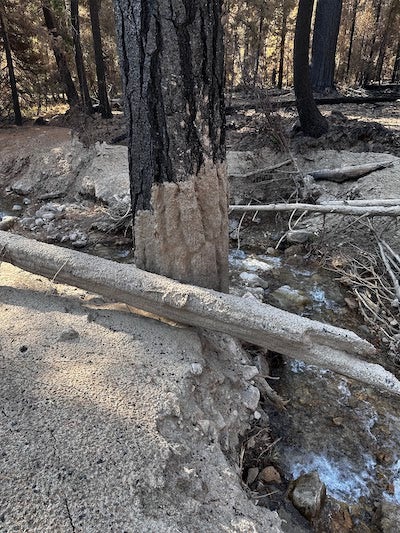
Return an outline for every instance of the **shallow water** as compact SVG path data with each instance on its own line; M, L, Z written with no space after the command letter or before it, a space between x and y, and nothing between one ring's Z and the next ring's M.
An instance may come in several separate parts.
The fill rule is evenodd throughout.
M375 502L385 500L400 504L400 398L389 396L367 386L344 378L334 373L296 360L293 353L294 359L286 358L271 371L280 381L273 381L273 386L282 397L290 400L286 412L274 411L269 404L267 408L274 437L282 439L276 447L280 457L279 464L288 479L295 479L301 474L316 470L326 485L328 495L352 505L358 503L369 507ZM237 277L238 271L248 271L248 265L258 265L257 261L263 261L273 268L253 270L270 284L261 297L265 302L277 305L273 295L276 289L283 286L304 297L287 302L286 309L304 316L350 329L365 337L365 327L356 313L347 307L344 300L346 293L334 278L333 274L308 263L288 264L285 259L260 255L249 257L244 252L231 254L230 261L234 283L240 282Z

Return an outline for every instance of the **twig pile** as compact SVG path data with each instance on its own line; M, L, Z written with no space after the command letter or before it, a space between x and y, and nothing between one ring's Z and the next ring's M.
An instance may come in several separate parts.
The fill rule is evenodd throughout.
M358 257L349 259L342 264L334 263L334 270L342 275L338 280L349 288L358 303L358 307L366 323L377 333L384 343L389 345L389 350L395 361L400 363L400 310L400 287L399 283L400 269L400 258L385 241L378 241L378 253L374 254L364 251L359 251Z

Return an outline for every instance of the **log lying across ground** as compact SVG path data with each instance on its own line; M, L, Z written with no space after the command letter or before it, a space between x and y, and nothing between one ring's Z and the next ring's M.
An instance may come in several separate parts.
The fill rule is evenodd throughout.
M400 216L400 205L382 205L364 206L340 204L318 204L286 203L280 204L252 205L229 205L230 211L245 212L284 212L303 211L314 212L324 214L333 214L353 216L381 216L396 217Z
M307 174L312 176L315 180L326 180L341 183L350 180L360 178L378 170L384 169L393 165L393 161L384 161L380 162L375 162L359 165L345 166L340 168L330 169L324 169L312 171L308 171Z
M278 100L274 98L263 100L264 99L249 100L241 99L233 100L226 110L227 116L241 110L248 110L253 109L262 111L269 108L282 108L293 107L297 104L294 99L286 100ZM371 104L391 102L395 102L400 99L399 93L374 96L348 96L326 97L319 97L315 98L315 103L320 106L321 105L354 104Z
M0 231L0 259L35 274L44 276L57 282L69 284L151 313L180 323L225 333L246 341L294 358L301 359L308 363L327 368L346 376L375 386L381 389L400 395L400 383L394 376L379 365L366 362L356 357L374 354L375 348L352 332L297 316L251 299L242 298L180 283L164 277L139 270L135 266L123 264L52 245L42 243L9 233Z

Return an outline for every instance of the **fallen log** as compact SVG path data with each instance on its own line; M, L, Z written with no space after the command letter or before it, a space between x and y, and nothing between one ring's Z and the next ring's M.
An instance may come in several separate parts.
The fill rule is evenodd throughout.
M400 206L400 198L396 198L394 199L369 199L347 200L338 200L326 201L322 201L317 205L340 206L356 206L360 207L377 206Z
M349 96L327 97L315 97L315 102L318 106L325 105L348 104L369 104L395 102L400 99L400 95L397 93L392 94L373 96ZM252 109L264 111L266 107L274 109L294 107L296 103L295 99L285 100L279 100L272 98L265 100L261 99L255 100L240 100L242 99L233 100L230 105L226 107L226 114L229 115L241 110L248 110Z
M230 211L247 212L284 212L303 211L314 212L324 214L334 214L352 216L382 216L395 217L400 216L400 205L395 205L359 206L330 204L326 205L322 204L314 205L316 204L290 203L284 203L280 204L254 205L229 205Z
M301 359L307 363L323 367L390 392L400 395L400 382L380 365L369 363L355 357L373 354L375 350L373 346L352 332L289 313L251 299L246 299L182 283L154 274L142 271L134 266L119 263L0 231L0 259L32 273L44 276L54 281L69 284L159 316L184 324L221 332L291 357Z
M288 159L284 161L271 166L255 170L247 173L241 174L229 173L229 177L234 178L241 178L245 179L252 178L256 178L262 176L267 173L271 172L289 164L292 163L292 159Z
M393 165L393 161L384 161L380 162L376 162L359 165L348 166L332 169L324 169L312 171L307 171L307 174L312 176L315 180L326 180L341 183L348 180L357 179L369 174L375 171L383 169Z

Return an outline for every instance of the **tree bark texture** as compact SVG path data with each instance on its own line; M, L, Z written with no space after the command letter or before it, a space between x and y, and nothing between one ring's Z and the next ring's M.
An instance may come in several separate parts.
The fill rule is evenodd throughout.
M350 32L348 52L347 56L346 75L346 79L348 79L350 69L352 54L356 24L357 17L357 13L359 2L359 0L354 0L353 6L352 19L351 27Z
M220 0L115 0L126 108L129 121L129 154L132 209L134 218L135 254L137 265L141 268L183 281L223 291L227 291L228 251L227 207L228 202L225 154L224 67L223 37Z
M314 0L299 0L299 5L296 23L294 50L294 82L296 101L301 127L305 135L317 138L328 131L328 123L318 110L313 97L309 65L309 53L311 22L314 4Z
M96 67L96 73L98 88L98 95L100 103L100 110L103 118L112 118L112 113L108 97L106 81L105 66L103 54L103 50L99 14L99 0L89 0L89 4L90 16L93 40L94 51Z
M396 56L393 68L392 76L391 80L392 84L400 81L400 37L397 45L397 49Z
M279 58L278 81L278 88L282 90L283 82L284 59L287 30L288 7L285 0L282 0L282 21L280 35Z
M313 90L321 92L327 89L334 89L334 84L335 62L336 50L340 24L342 8L342 0L318 0L314 29L312 47L311 76Z
M45 23L51 38L51 43L56 61L61 81L66 94L68 103L71 108L79 106L79 97L68 66L66 54L62 47L61 41L61 37L58 32L56 22L50 5L48 1L43 1L42 7Z
M16 125L21 126L22 124L22 116L20 108L19 100L19 96L17 87L15 74L11 48L8 33L6 18L3 6L0 2L0 30L6 57L7 67L9 75L10 85L12 96L14 115L14 120Z
M93 111L92 104L90 98L89 90L87 80L84 64L80 33L79 8L79 0L71 0L70 4L71 16L71 23L73 40L75 52L75 62L79 81L82 104L83 109L90 115Z

